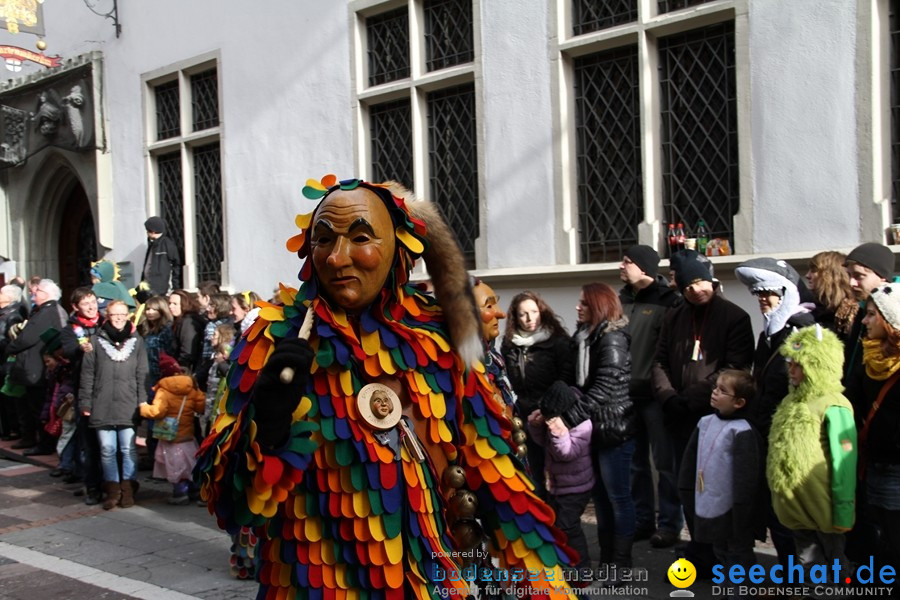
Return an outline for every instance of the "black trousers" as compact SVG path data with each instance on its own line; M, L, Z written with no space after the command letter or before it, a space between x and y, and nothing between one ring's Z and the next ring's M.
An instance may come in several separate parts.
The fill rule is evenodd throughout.
M23 441L29 443L48 443L47 436L44 432L40 422L40 416L46 396L46 388L42 385L25 387L24 396L17 398L16 407L18 413L20 433Z

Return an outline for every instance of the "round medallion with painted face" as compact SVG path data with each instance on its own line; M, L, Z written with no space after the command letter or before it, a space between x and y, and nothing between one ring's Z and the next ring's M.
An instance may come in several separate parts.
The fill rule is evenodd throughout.
M397 425L402 415L402 408L400 400L396 393L384 384L372 383L362 387L357 396L357 406L363 420L372 428L378 430L385 430L390 429Z

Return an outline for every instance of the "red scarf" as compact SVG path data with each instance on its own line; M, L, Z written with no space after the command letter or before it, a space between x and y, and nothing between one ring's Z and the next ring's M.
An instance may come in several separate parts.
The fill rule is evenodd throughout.
M89 319L77 313L73 316L79 325L86 328L95 328L99 323L101 318L99 311L93 319Z

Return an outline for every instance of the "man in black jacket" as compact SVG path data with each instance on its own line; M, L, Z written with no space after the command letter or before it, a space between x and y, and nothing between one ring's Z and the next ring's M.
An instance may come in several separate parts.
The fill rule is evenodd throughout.
M43 279L37 285L33 295L34 309L29 319L13 341L7 347L7 354L16 358L9 375L10 382L24 387L25 391L24 395L17 399L17 410L20 423L21 439L11 447L18 449L27 448L26 455L52 454L55 450L53 443L41 426L40 416L45 398L44 364L41 352L45 344L40 335L50 328L62 329L68 319L64 310L58 303L61 293L60 289L56 283L48 279Z
M636 539L650 538L652 546L661 548L675 545L684 522L679 499L672 443L664 423L662 403L653 397L650 380L651 369L665 311L680 300L679 294L668 286L666 278L658 274L659 255L651 246L635 245L627 250L619 267L620 278L625 284L618 295L629 322L630 346L632 365L629 392L638 414L639 429L632 461L632 494L634 498L636 515ZM651 449L658 474L657 492L659 505L658 519L656 513L650 455Z
M710 405L711 393L720 372L725 369L749 370L753 362L755 343L749 315L741 308L718 294L705 257L692 250L685 250L678 254L675 261L675 279L685 301L667 312L661 327L656 354L651 373L651 382L654 398L662 404L666 426L674 447L675 473L679 472L682 458L689 439L700 418L712 412ZM706 576L716 560L709 545L691 541L685 550L685 557L693 563L699 573Z
M165 295L170 291L170 278L172 290L180 287L180 273L181 261L176 243L165 234L166 230L165 222L161 217L153 216L144 221L148 239L148 246L145 256L142 274L142 280L148 284L152 295Z

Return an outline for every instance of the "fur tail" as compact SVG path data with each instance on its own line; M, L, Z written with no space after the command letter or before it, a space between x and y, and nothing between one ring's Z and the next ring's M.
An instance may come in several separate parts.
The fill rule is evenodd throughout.
M479 313L474 301L473 292L460 248L454 235L442 217L437 206L430 202L414 201L411 193L398 184L390 186L392 193L406 199L410 214L426 223L428 244L423 257L433 284L435 295L443 310L452 341L464 363L470 367L484 358Z

